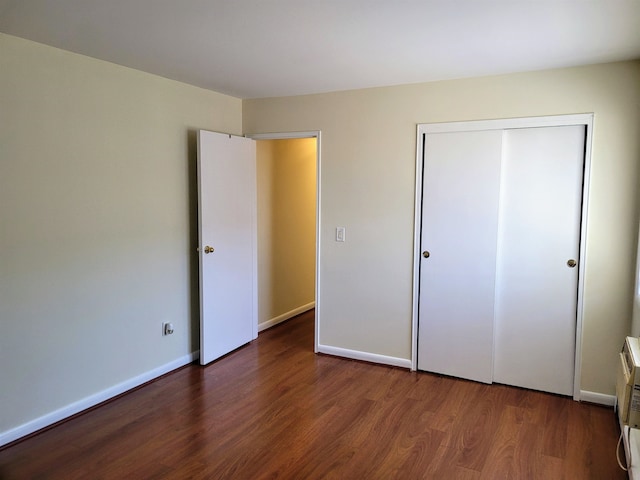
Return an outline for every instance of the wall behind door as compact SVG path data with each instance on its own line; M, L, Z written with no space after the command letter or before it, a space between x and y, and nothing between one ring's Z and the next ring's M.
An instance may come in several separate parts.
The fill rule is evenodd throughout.
M321 272L318 302L322 304L318 345L386 356L405 361L411 358L412 285L416 146L416 124L455 121L583 113L595 113L588 222L584 309L581 389L606 394L615 394L615 363L623 338L630 330L638 227L638 184L640 149L640 62L634 61L574 68L302 96L243 100L243 131L253 133L285 131L321 130L322 134ZM336 225L347 227L347 241L341 244L334 241Z
M263 140L257 141L258 244L258 315L259 329L267 328L313 306L315 291L316 159L316 138L303 138L301 139Z

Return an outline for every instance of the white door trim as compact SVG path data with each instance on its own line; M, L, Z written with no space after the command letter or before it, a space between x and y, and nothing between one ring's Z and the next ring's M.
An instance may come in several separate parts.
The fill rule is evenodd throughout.
M587 251L586 247L589 198L589 192L591 180L591 168L592 134L594 117L593 113L580 114L473 121L421 124L417 124L414 220L414 245L412 327L412 351L411 358L412 370L417 370L418 314L419 290L419 271L421 252L422 185L423 181L424 134L432 133L503 129L527 128L549 126L582 125L586 126L585 156L582 201L580 244L580 261L578 265L578 286L573 395L573 400L580 400L581 393L580 389L583 325L584 287L585 267L587 263Z
M318 348L320 333L320 283L321 279L320 270L320 247L321 237L320 233L321 219L321 211L320 207L321 203L321 131L286 132L253 134L246 134L245 136L254 140L302 139L303 138L317 138L316 159L316 243L315 276L315 322L314 345L314 352L318 354Z
M252 139L257 140L270 140L285 139L308 138L320 138L320 131L301 131L299 132L285 132L273 133L251 134L246 134L245 136Z

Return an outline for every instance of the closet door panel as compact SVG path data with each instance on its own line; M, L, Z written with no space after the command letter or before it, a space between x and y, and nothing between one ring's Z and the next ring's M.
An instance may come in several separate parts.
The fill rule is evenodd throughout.
M490 383L492 378L493 338L496 251L502 130L443 133L429 133L425 135L421 239L423 255L420 267L419 325L418 334L418 369Z
M498 251L497 264L494 381L501 383L567 395L573 393L578 267L568 265L569 260L579 261L579 252L585 136L584 125L506 130L503 149Z

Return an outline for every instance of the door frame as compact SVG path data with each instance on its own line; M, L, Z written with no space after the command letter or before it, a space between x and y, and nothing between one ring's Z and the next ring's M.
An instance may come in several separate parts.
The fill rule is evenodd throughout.
M320 332L320 251L321 234L320 236L321 217L321 130L315 131L284 132L253 134L246 134L245 136L254 140L270 140L293 139L316 138L316 247L315 270L315 303L314 322L315 326L314 331L314 352L318 354L318 348Z
M411 362L413 371L417 370L419 306L421 242L422 195L423 183L424 143L424 135L432 133L457 132L487 130L583 125L586 127L585 151L581 217L578 274L578 284L576 318L573 399L581 400L580 382L581 370L585 266L587 262L587 252L586 248L591 165L592 136L594 113L577 114L470 121L418 124L416 139L415 199L414 210L414 242L413 263L412 347Z

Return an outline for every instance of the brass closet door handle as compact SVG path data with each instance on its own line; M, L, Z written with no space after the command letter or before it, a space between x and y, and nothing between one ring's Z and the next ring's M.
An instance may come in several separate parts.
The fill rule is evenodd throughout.
M567 261L567 265L571 268L574 268L577 264L576 260L572 259L570 259Z
M214 252L214 248L209 246L205 246L204 251L205 254L213 253Z
M422 252L422 256L425 258L429 258L430 256L430 252L426 250Z

